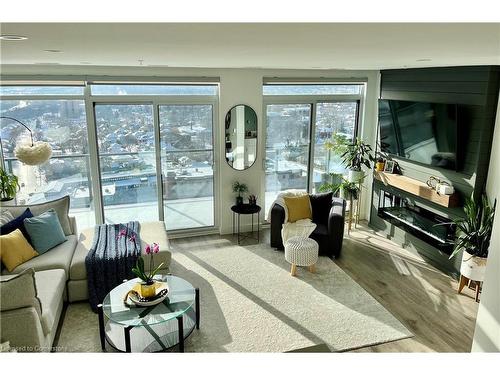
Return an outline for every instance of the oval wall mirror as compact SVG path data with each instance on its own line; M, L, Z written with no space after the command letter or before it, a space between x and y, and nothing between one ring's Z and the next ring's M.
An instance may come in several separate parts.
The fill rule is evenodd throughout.
M225 119L225 154L227 163L233 168L237 170L244 170L251 167L255 163L257 152L257 116L254 110L250 107L246 105L241 104L233 107L227 112Z

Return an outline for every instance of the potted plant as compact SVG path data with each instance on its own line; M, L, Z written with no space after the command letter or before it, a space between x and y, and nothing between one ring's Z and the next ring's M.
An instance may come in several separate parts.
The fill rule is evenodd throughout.
M349 200L354 200L358 199L360 188L359 181L351 181L344 179L340 187L341 195L344 199Z
M331 173L332 179L332 183L323 184L318 190L322 192L327 192L332 191L336 197L340 191L342 197L347 200L356 199L358 198L360 189L360 182L362 182L362 179L357 181L352 182L344 178L340 174ZM340 175L340 181L337 179Z
M339 197L340 187L344 179L342 174L338 173L329 173L330 178L330 182L325 183L320 186L318 190L321 192L333 192L333 196Z
M132 270L135 275L143 281L140 285L141 291L141 296L145 298L150 298L156 296L156 287L154 277L159 270L163 266L163 262L155 268L153 256L160 251L159 246L156 242L151 245L147 244L145 247L145 254L149 255L150 270L149 273L146 273L144 267L144 260L140 255L137 260L136 265Z
M4 202L12 200L15 196L19 189L19 184L17 176L6 172L3 168L0 168L0 201Z
M453 220L457 227L457 235L454 244L454 250L450 256L450 258L454 257L463 249L462 260L460 270L462 276L470 280L478 281L483 281L484 277L491 236L496 205L496 200L492 207L485 193L480 200L477 202L471 198L466 199L464 206L465 217Z
M356 182L364 178L364 174L362 170L363 165L370 169L371 169L371 161L374 161L374 157L370 153L372 150L371 146L358 138L357 137L354 141L346 146L346 149L341 156L343 163L349 170L349 175L348 180L351 182Z
M248 192L248 188L246 184L235 181L232 185L232 189L234 193L238 193L238 195L236 198L236 205L242 205L243 203L243 196L242 198L241 194Z

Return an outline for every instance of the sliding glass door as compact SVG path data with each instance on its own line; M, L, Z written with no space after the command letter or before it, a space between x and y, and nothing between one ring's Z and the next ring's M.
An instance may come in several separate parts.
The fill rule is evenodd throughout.
M267 213L270 206L281 190L298 189L306 190L308 186L308 174L312 104L273 104L266 107L267 126L266 131L265 178L265 212Z
M106 223L121 223L136 219L141 222L159 220L158 203L153 108L153 104L95 104L95 110L96 132L97 136L104 217Z
M313 144L314 153L311 178L312 176L311 192L317 192L322 184L330 181L330 173L343 174L347 172L342 163L341 157L325 147L325 143L331 140L334 134L343 136L351 142L356 135L356 129L359 105L357 101L352 102L347 101L345 102L324 102L315 104L314 146Z
M169 104L159 106L161 165L164 219L169 230L214 226L214 186L213 163L213 106L209 104L180 105Z
M299 100L290 96L278 98L270 98L265 106L266 116L265 194L265 210L266 214L279 193L284 190L295 189L306 190L313 193L318 192L322 184L330 181L330 173L346 174L346 170L342 164L341 158L325 148L325 143L331 140L334 134L341 135L352 141L356 136L359 113L360 99L327 100L329 98L303 97Z

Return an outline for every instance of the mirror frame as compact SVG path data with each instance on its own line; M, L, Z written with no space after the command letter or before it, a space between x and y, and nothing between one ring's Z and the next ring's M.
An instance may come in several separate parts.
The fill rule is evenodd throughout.
M226 112L224 123L224 135L223 133L224 139L224 157L226 164L234 170L239 171L245 171L251 168L255 163L257 159L258 155L258 150L259 144L258 140L259 128L258 117L256 111L250 106L246 104L241 103L233 106ZM229 163L225 155L226 149L225 145L226 141L226 130L230 128L231 122L231 111L239 106L243 106L248 108L252 110L255 115L256 121L255 126L256 124L256 136L255 157L252 164L247 167L242 169L238 169Z

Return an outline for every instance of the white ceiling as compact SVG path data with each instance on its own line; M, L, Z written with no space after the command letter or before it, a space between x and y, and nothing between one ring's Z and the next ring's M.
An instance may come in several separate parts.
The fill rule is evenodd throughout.
M500 24L456 24L356 24L352 23L322 24L291 23L257 24L217 24L199 23L195 24L165 23L2 23L1 34L12 34L28 36L28 41L0 41L0 64L40 64L133 66L148 66L231 68L352 69L380 69L410 67L500 64ZM62 51L57 53L43 51L49 49Z

